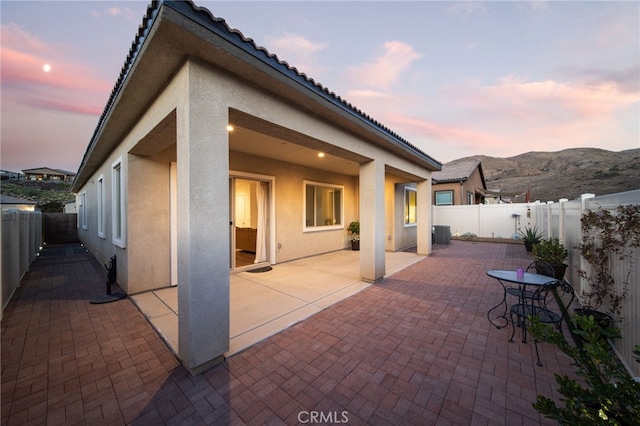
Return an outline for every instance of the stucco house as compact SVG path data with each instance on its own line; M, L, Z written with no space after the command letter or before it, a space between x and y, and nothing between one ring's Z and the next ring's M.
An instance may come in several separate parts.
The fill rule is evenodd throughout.
M449 163L442 165L442 170L432 173L432 180L433 198L435 205L464 205L483 204L485 200L485 196L487 189L481 162L477 160L469 160Z
M101 263L117 255L119 284L129 295L178 284L179 332L179 358L195 374L220 361L229 343L229 273L258 265L271 265L349 247L345 229L352 220L360 220L360 278L373 283L385 275L385 251L417 246L419 255L431 252L431 173L441 169L440 163L358 109L242 35L206 10L190 2L165 1L151 3L83 158L72 188L77 198L79 238ZM239 252L251 254L251 266L239 260Z
M47 167L39 167L41 168L26 169L22 170L23 175L26 180L48 181L55 181L72 183L76 174L74 172L68 171L61 169L54 169Z
M36 211L37 202L32 201L10 196L4 195L0 195L0 203L2 211L9 210L32 211Z

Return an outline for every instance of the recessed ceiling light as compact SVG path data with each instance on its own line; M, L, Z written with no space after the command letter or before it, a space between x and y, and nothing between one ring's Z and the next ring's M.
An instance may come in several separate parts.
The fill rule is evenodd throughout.
M234 127L233 126L229 124L228 126L227 124L227 130L228 132L232 132L234 129Z
M316 155L321 158L325 156L325 153L321 152L320 152Z

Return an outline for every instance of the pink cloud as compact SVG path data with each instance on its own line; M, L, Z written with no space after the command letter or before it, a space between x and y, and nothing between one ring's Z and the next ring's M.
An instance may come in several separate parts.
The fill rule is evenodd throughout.
M37 100L25 102L25 103L38 108L77 114L98 116L103 112L103 108L102 104L88 105L82 103L68 102L60 102L52 100Z
M355 82L380 89L387 89L398 80L400 76L410 68L412 62L421 57L421 55L415 51L411 45L400 41L389 41L384 43L382 52L370 62L360 65L349 67L346 71Z
M277 54L279 59L286 62L292 67L297 68L300 72L310 76L318 74L327 68L320 64L316 54L327 47L327 43L319 43L311 41L299 35L288 33L283 35L278 37L271 36L266 38L267 44L266 48L269 52Z
M502 138L486 133L459 126L444 125L423 119L416 118L405 115L399 115L393 114L386 118L392 127L408 133L416 138L453 144L460 148L480 148L490 150L500 148L504 142Z
M94 19L101 19L104 17L110 18L115 17L124 17L128 21L139 23L140 11L125 7L112 6L104 9L97 10L93 10L91 14Z
M436 154L442 151L507 156L533 150L553 151L573 147L602 147L602 142L606 140L612 150L628 149L630 143L628 130L620 124L620 115L638 108L639 93L630 93L614 83L588 84L574 84L551 81L531 82L511 76L492 86L481 86L478 82L454 89L448 88L437 105L431 100L409 96L405 97L389 92L370 90L349 91L348 99L356 102L358 107L429 153Z
M55 108L63 111L89 113L96 111L95 101L91 100L88 106L85 100L90 98L105 99L112 88L112 83L94 78L95 71L82 65L66 61L62 49L57 45L48 46L33 36L14 25L2 26L2 37L3 43L1 56L2 62L1 76L2 89L7 100L22 101L28 102L32 105L39 105L46 108ZM48 73L43 70L44 64L48 64L52 67Z
M476 83L454 88L443 89L450 106L473 113L476 119L487 120L497 123L507 120L515 120L528 126L547 126L586 120L606 121L612 119L618 111L625 109L639 101L640 97L637 92L629 92L614 82L601 82L596 84L564 83L550 80L530 82L520 78L512 76L502 79L498 84L491 86L481 86Z

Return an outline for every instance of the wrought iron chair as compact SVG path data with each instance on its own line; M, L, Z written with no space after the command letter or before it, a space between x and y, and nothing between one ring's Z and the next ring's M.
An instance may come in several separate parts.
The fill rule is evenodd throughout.
M536 261L527 266L526 272L530 273L534 273L547 276L554 277L554 273L552 265L545 261ZM505 289L506 293L519 298L520 299L530 299L533 295L534 292L530 290L527 290L521 286L515 287L509 287Z
M518 324L521 325L522 341L526 342L527 335L526 322L531 317L537 317L541 323L554 324L562 334L562 322L568 314L568 310L575 297L575 293L571 285L565 279L540 286L531 292L531 296L521 300L520 302L511 306L510 314L512 326L512 333L509 341L513 343L513 338L515 334L515 329L514 314L517 318ZM541 366L537 342L534 338L537 361L537 365Z

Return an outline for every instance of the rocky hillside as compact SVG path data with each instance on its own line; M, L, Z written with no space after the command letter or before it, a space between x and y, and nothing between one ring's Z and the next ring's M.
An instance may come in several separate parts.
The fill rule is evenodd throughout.
M20 198L26 200L38 202L38 207L44 212L62 212L64 207L64 203L75 200L75 196L70 191L70 184L61 182L45 182L21 180L2 180L0 184L0 192L4 195Z
M554 152L531 152L508 158L498 158L480 155L465 158L453 161L452 163L473 159L481 161L488 189L498 189L507 193L523 193L530 189L532 200L549 201L556 201L561 198L574 199L585 193L601 195L640 189L640 148L616 152L592 148L577 148Z

